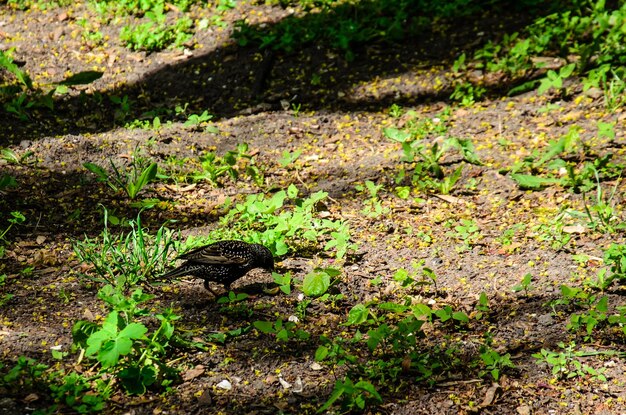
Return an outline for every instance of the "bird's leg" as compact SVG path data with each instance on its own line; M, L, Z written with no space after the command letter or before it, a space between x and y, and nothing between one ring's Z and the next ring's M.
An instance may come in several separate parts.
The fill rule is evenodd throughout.
M209 280L205 280L204 283L204 288L210 292L214 297L216 300L218 297L218 296L211 288L209 283L211 282Z

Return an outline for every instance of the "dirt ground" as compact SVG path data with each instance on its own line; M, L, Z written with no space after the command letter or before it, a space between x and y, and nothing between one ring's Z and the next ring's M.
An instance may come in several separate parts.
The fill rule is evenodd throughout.
M82 167L83 163L125 163L138 145L149 158L163 164L168 156L195 157L201 152L215 149L219 155L246 142L266 178L265 189L245 180L219 187L201 181L190 189L155 181L143 195L165 202L144 212L144 224L153 229L173 218L183 235L200 235L218 226L225 196L237 198L260 191L271 192L294 183L306 194L322 189L330 194L329 214L348 222L358 250L345 261L334 262L321 252L277 258L279 268L301 278L315 266L333 264L343 271L337 288L346 298L334 305L313 301L302 326L312 333L311 340L284 344L254 332L204 350L182 354L183 378L169 393L129 397L117 393L105 413L142 414L232 413L237 414L312 413L326 400L345 368L314 365L318 335L352 330L342 325L352 305L374 299L393 300L404 295L392 279L395 271L421 259L437 275L436 288L412 293L414 301L449 306L472 315L482 291L490 298L490 317L442 338L428 339L435 343L453 343L471 361L488 331L498 352L509 353L516 368L505 371L496 386L474 368L441 377L433 385L406 377L400 385L385 392L385 403L367 413L402 414L613 414L626 413L626 378L620 357L589 356L584 363L605 369L606 383L586 377L554 381L549 368L530 356L543 348L558 351L558 342L581 341L582 335L566 330L573 306L550 307L548 303L561 297L560 285L580 286L602 267L603 250L611 243L624 243L623 233L573 232L567 245L556 248L537 225L553 226L562 208L582 209L582 196L554 185L538 191L522 191L504 170L565 134L574 125L581 127L581 136L597 154L614 153L616 161L624 162L624 112L607 114L601 98L575 89L566 101L532 92L507 98L502 79L488 90L488 98L468 108L452 105L448 135L472 139L483 166L465 164L461 179L448 196L414 192L407 200L396 197L394 177L402 166L400 146L382 135L384 127L404 125L407 115L395 119L388 111L392 103L431 119L450 105L451 63L472 35L498 38L505 29L493 27L498 16L488 16L471 28L462 27L445 35L435 30L409 45L374 45L360 48L350 63L338 52L313 45L291 53L277 53L262 89L257 86L263 53L234 44L228 28L199 31L187 52L168 50L151 54L127 50L117 40L117 27L104 25L100 28L111 40L89 49L75 33L78 19L94 12L80 1L68 7L22 11L0 5L0 49L16 48L15 57L36 82L43 85L84 70L102 70L105 76L90 85L78 87L55 103L55 110L33 109L28 122L1 112L0 144L20 154L34 152L23 164L0 163L0 170L15 177L19 185L0 194L0 229L12 211L22 211L27 222L11 229L0 271L8 276L0 291L14 297L0 308L0 360L9 366L22 354L55 367L73 367L72 355L59 363L50 356L50 347L70 348L74 321L107 313L96 293L98 287L77 277L81 265L71 249L74 240L97 235L102 231L102 204L119 217L135 218L138 212L122 194L113 192ZM267 274L254 271L234 285L234 290L251 293L247 303L255 317L223 311L199 281L186 279L151 288L156 305L170 305L183 316L179 325L201 339L210 333L242 327L259 317L291 316L299 293L269 295L259 288L272 282ZM139 119L147 111L189 103L188 113L213 113L216 133L185 127L179 117L162 115L173 122L157 130L123 128L116 124L116 107L107 99L96 101L95 94L127 96L133 101L127 120ZM50 403L47 396L11 394L0 398L0 413L29 413ZM275 22L290 12L285 9L241 2L226 18L231 21L246 16ZM368 195L354 188L368 180L384 186L378 195L386 212L376 218L362 213ZM584 345L589 350L625 350L623 333L605 329ZM480 237L466 249L452 230L465 218L477 223ZM616 122L616 139L597 140L597 121ZM284 151L302 150L295 172L277 163ZM532 291L512 292L528 272L533 276ZM450 172L463 161L452 152L441 163ZM511 30L528 16L503 16L504 26ZM611 307L626 305L621 292L608 291ZM519 223L525 225L503 245L502 233ZM618 212L624 207L621 183L613 201ZM279 380L302 383L302 391L296 394ZM231 391L216 387L225 378L233 384ZM559 104L559 110L543 111L548 103ZM573 255L593 258L581 265ZM310 83L314 73L320 77L315 86ZM206 11L194 9L197 18Z

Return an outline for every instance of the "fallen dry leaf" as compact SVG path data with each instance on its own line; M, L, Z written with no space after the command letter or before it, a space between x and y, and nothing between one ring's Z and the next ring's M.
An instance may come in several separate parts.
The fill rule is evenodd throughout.
M198 365L193 368L186 371L182 374L182 379L185 381L189 381L196 378L201 375L205 372L205 367L202 365Z

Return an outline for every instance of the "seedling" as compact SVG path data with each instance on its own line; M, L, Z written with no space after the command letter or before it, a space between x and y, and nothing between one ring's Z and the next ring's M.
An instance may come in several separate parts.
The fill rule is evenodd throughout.
M265 334L270 334L275 336L277 341L282 342L286 342L290 339L305 340L310 337L310 333L298 328L296 323L291 321L283 322L282 318L275 321L257 321L253 322L253 326L259 331Z
M553 70L548 70L546 77L542 79L539 87L537 91L539 94L543 94L551 89L555 89L562 94L563 92L563 81L571 76L576 66L573 62L559 69L559 71L557 72Z
M513 292L517 292L524 291L524 293L527 297L529 292L535 288L532 284L532 274L528 273L524 275L520 284L514 286L512 290Z
M369 194L370 198L365 201L365 206L362 211L363 214L369 217L375 218L380 216L389 212L389 208L383 208L382 204L378 196L378 192L384 185L377 185L373 182L369 180L365 181L365 186L359 184L355 186L356 190L363 193L366 189Z
M140 191L150 182L156 178L158 167L157 162L151 162L134 154L132 160L129 170L125 171L121 169L113 163L112 159L109 160L112 171L108 171L104 168L94 163L88 162L82 164L85 168L96 175L98 181L106 183L111 189L117 192L121 189L125 192L130 199L135 199Z
M26 219L24 215L20 212L18 211L14 211L10 213L11 217L11 218L8 219L9 225L3 230L0 229L0 240L7 242L4 238L5 236L14 225L22 224ZM3 256L1 255L0 255L1 258Z
M288 296L291 292L291 287L292 279L291 272L288 272L283 275L274 272L272 275L274 281L279 287L282 292Z
M290 165L294 164L296 161L300 156L302 152L302 150L296 150L292 152L287 151L283 151L281 158L278 160L281 167L286 168Z
M603 373L607 368L596 369L588 365L581 362L579 358L588 356L601 355L614 355L614 352L595 352L575 351L576 344L572 342L566 346L564 342L559 342L558 345L561 350L560 352L554 352L543 348L541 352L532 355L539 362L543 362L552 367L552 374L557 379L561 380L588 376L597 381L606 382L607 380Z
M512 363L510 354L508 353L501 355L496 351L486 347L483 347L480 354L481 359L484 365L484 369L479 372L479 376L484 377L487 373L492 376L493 380L497 382L499 379L502 371L507 368L515 368L516 366Z

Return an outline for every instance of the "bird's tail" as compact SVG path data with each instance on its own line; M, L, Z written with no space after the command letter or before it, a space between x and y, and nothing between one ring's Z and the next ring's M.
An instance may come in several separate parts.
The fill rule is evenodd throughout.
M169 279L185 275L187 275L188 271L186 267L178 267L159 276L158 279Z

